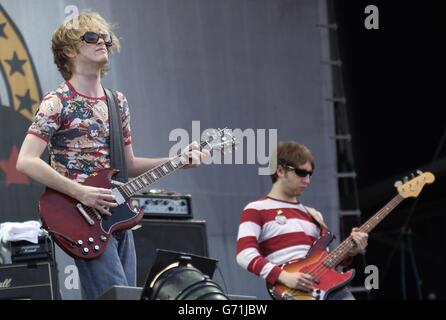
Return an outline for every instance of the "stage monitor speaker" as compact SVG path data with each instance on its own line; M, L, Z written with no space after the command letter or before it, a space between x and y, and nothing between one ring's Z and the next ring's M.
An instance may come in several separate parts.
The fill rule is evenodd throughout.
M156 249L162 249L194 254L202 256L208 256L208 245L205 221L191 220L172 220L150 219L142 219L140 223L141 228L133 231L135 242L135 246L137 258L137 286L142 287L144 286L147 275L155 261L156 255Z
M229 294L227 295L230 301L231 300L259 300L258 297L254 296L240 295Z
M141 295L143 288L139 287L119 286L113 286L110 288L105 292L96 299L98 300L141 300Z

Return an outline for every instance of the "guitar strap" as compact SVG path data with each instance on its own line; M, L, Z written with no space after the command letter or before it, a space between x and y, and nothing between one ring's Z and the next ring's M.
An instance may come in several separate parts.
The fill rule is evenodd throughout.
M321 218L320 215L317 210L311 207L304 206L304 207L314 220L320 225L322 233L328 232L329 230L328 226L327 226Z
M109 117L109 124L110 146L110 162L111 168L120 170L118 174L114 176L114 179L121 182L128 182L128 171L126 162L124 149L123 134L121 113L119 109L119 105L115 93L108 89L104 88L106 95Z

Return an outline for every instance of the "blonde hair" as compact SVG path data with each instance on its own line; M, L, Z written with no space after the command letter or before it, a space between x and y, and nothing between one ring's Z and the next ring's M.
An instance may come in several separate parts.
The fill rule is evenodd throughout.
M80 38L86 31L104 32L109 33L112 37L112 46L107 48L108 53L111 55L115 50L119 52L120 44L118 37L112 32L112 26L96 12L84 12L77 16L65 21L53 32L52 39L52 50L54 58L54 62L57 66L59 71L65 80L69 80L72 76L73 72L73 66L65 52L69 50L79 53L79 47L82 41ZM108 69L108 64L105 64L101 70L101 78L105 75Z

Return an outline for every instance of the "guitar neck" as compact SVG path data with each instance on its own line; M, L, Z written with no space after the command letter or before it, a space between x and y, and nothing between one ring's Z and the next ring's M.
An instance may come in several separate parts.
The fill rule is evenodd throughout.
M148 187L155 182L164 177L185 166L189 162L189 157L186 151L180 155L172 159L162 163L154 168L123 184L118 187L117 188L123 196L125 200L127 200L142 190ZM200 144L200 150L207 146L208 142L205 141Z
M369 219L365 223L359 227L359 231L363 232L368 233L372 230L401 202L404 198L398 194L382 208ZM337 266L348 256L348 252L356 245L351 236L349 236L338 246L325 258L323 263L329 268L333 268Z

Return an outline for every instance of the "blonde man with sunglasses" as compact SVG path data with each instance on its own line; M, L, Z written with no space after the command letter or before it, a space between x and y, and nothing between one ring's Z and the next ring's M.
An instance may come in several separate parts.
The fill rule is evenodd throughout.
M81 185L85 179L99 169L110 168L110 140L108 107L101 79L106 74L111 55L120 48L119 38L112 32L111 25L97 13L87 12L65 22L56 29L52 37L52 47L54 61L65 81L54 90L45 95L25 138L21 148L16 168L42 184L76 199L86 206L96 209L103 215L111 215L109 209L118 206L110 189ZM136 258L132 232L128 230L115 233L109 240L105 252L93 260L75 259L79 272L83 292L85 299L94 299L114 285L136 286ZM134 156L130 123L130 112L126 97L120 92L114 90L122 123L122 139L124 147L125 159L129 176L137 176L169 158L143 158ZM192 143L189 155L193 163L185 167L196 167L207 153L199 151L197 143ZM47 146L50 154L50 165L40 158Z
M322 216L319 212L302 204L298 199L309 186L314 169L314 159L309 149L303 145L293 141L280 142L277 148L277 162L269 164L275 169L271 177L273 185L268 195L257 201L249 203L244 209L241 215L237 241L237 263L245 269L263 278L272 286L279 282L292 289L296 289L306 292L311 292L313 288L312 277L307 273L283 271L279 266L293 260L305 257L314 241L318 239L327 229ZM354 229L352 235L356 245L349 253L351 257L366 249L367 244L367 234ZM333 293L329 299L353 299L352 293L345 289ZM348 264L351 259L349 259L342 264Z

